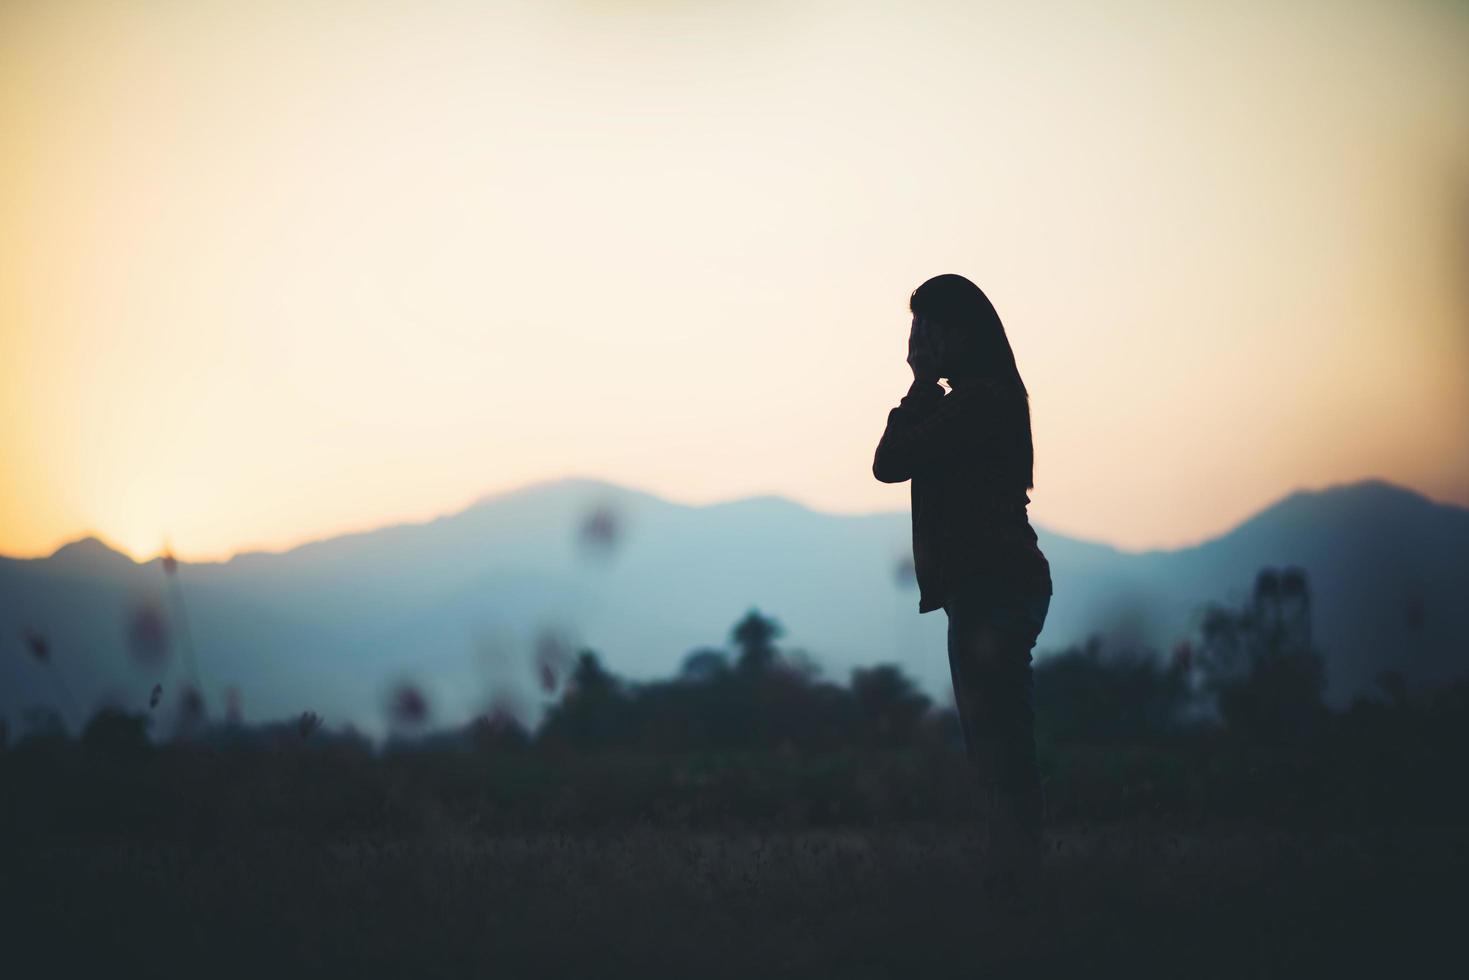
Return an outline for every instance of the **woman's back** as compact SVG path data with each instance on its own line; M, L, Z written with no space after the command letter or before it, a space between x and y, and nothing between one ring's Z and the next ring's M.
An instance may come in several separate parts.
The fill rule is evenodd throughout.
M978 380L970 382L956 381L943 406L951 416L949 452L913 467L911 489L915 571L920 587L920 612L938 608L946 602L956 582L978 580L997 590L1011 593L1051 595L1052 587L1049 566L1027 516L1031 454L1023 392L1000 381Z

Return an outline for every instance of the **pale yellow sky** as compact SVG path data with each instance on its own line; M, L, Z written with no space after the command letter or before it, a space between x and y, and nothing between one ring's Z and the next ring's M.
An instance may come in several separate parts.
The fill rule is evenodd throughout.
M1038 458L1032 518L1055 529L1134 547L1184 544L1214 534L1291 489L1375 476L1469 505L1469 13L1440 0L1176 3L745 2L179 3L8 3L0 7L0 554L40 554L90 529L142 557L169 538L184 557L212 557L451 511L486 493L561 474L596 475L692 503L774 492L836 512L905 508L909 489L873 481L869 463L887 411L905 390L906 295L930 274L961 271L987 289L1006 323L1032 395Z

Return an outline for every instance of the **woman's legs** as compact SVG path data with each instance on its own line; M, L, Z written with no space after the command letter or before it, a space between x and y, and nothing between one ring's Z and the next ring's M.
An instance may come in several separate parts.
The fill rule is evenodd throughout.
M993 847L1000 852L1039 848L1043 807L1034 738L1031 651L1048 612L1050 596L1010 596L969 587L944 607L948 616L948 651L955 697L968 757L975 766L990 804L987 822Z

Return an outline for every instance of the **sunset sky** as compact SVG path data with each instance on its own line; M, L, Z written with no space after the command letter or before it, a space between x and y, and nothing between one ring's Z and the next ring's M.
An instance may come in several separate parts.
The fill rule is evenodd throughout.
M725 2L16 2L0 4L0 554L37 555L90 530L141 558L170 541L184 558L209 558L453 511L486 494L561 475L598 476L692 504L770 492L841 513L906 508L909 487L876 483L869 467L888 410L906 390L907 294L929 275L959 271L987 290L1005 322L1032 397L1037 460L1032 519L1054 529L1135 548L1186 544L1217 533L1290 490L1377 476L1469 506L1469 5L1441 0L1233 0L1219 3Z

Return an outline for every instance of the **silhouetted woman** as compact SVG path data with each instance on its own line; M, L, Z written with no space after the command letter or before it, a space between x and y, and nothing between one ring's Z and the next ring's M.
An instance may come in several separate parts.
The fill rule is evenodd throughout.
M919 613L943 608L948 618L947 648L956 703L969 757L977 768L989 802L989 885L1012 893L1033 885L1039 862L1042 804L1033 733L1031 650L1047 616L1052 592L1051 572L1026 515L1034 467L1028 397L1001 320L980 287L960 275L946 274L927 280L910 295L912 317L907 360L915 379L898 406L891 410L873 461L873 475L885 484L910 480L914 563L920 594ZM950 382L948 394L937 382L942 376Z

